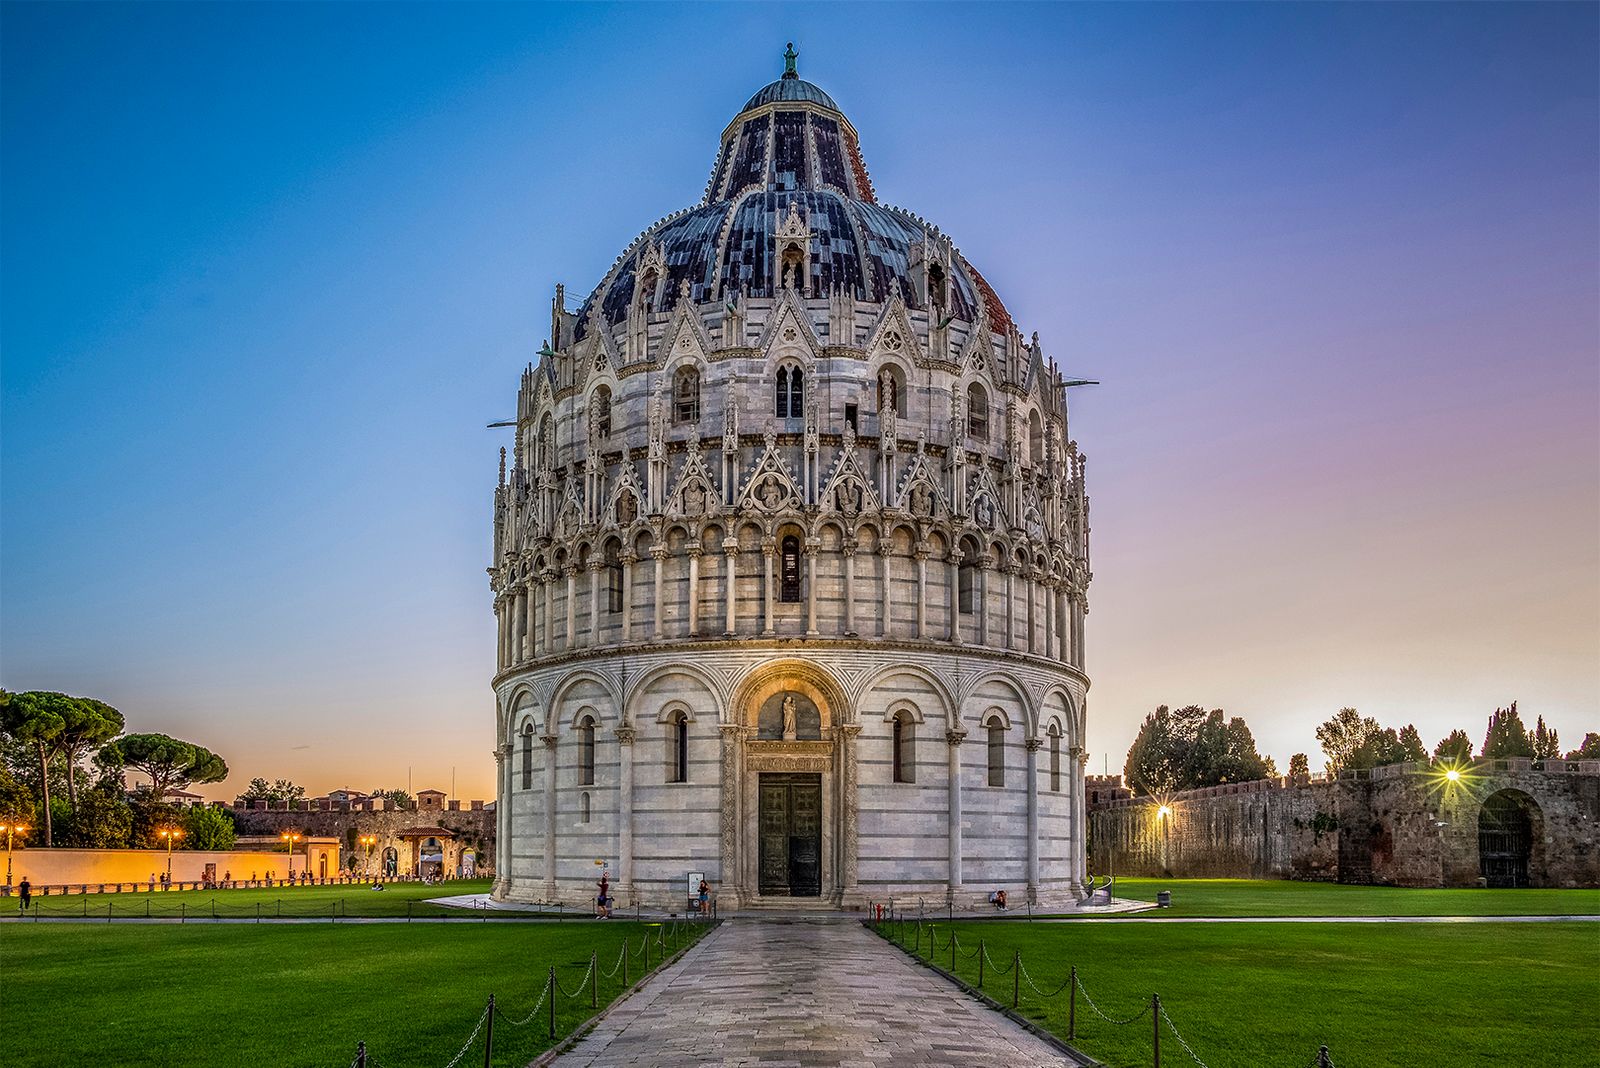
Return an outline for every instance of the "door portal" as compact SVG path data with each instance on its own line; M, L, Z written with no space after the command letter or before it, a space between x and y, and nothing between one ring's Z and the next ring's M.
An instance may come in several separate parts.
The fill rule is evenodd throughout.
M780 774L762 773L759 777L759 891L763 895L820 896L821 880L821 774Z

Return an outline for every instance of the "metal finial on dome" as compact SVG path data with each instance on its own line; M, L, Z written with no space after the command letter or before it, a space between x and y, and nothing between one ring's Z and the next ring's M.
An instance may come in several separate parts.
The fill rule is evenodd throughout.
M783 76L784 79L798 79L796 64L797 55L792 42L788 42L784 57L785 61L785 70Z

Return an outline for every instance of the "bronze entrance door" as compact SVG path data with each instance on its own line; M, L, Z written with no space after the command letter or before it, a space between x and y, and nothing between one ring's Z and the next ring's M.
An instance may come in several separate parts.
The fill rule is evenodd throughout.
M820 896L821 814L821 774L782 774L762 773L759 777L759 890L762 895Z

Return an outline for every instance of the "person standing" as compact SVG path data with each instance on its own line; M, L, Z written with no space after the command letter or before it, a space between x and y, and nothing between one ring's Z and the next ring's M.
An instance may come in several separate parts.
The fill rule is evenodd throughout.
M598 887L597 908L597 918L610 918L609 883L608 873L603 871Z
M702 916L708 914L709 900L709 884L704 878L699 882L698 895L699 911Z
M19 885L20 905L20 912L26 913L30 906L31 900L31 884L25 874Z

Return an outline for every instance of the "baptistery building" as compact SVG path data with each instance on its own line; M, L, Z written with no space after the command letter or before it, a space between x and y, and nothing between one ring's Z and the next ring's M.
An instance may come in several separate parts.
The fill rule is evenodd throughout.
M724 906L858 905L891 897L974 905L1002 887L1014 901L1066 902L1084 879L1084 628L1089 567L1085 461L1069 433L1065 382L982 275L937 225L879 200L851 123L826 91L797 76L792 48L782 77L752 95L722 132L702 199L644 229L574 311L557 287L547 344L520 377L513 445L502 451L489 573L498 630L496 677L498 789L497 897L572 903L590 896L603 864L620 905L681 903L691 873L704 873Z

